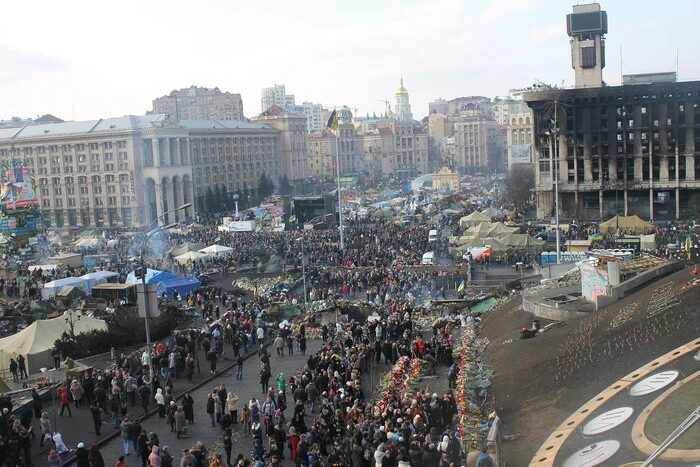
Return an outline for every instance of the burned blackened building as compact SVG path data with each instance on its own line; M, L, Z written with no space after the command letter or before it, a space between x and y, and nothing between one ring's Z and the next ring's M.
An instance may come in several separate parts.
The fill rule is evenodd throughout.
M604 35L607 31L607 18L597 4L575 6L567 22L572 48L572 64L576 72L576 88L564 89L542 86L524 94L524 99L533 110L536 178L535 185L538 218L554 217L557 200L560 216L565 218L597 220L614 215L636 215L649 219L673 219L700 216L700 81L676 82L676 73L664 73L624 76L622 86L607 86L599 79L604 65Z

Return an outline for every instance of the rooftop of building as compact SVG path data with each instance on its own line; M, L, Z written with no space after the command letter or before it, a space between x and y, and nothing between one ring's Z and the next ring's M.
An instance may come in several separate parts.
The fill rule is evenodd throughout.
M553 88L545 87L535 90L523 93L523 100L526 102L552 101L560 99L622 97L628 96L633 97L652 95L662 96L674 93L692 93L696 98L700 89L700 81L684 81L680 82L659 82L639 84L628 84L613 86L568 88Z
M203 130L207 129L224 130L240 129L244 130L259 129L269 129L264 125L232 120L182 120L178 122L171 122L165 114L147 114L139 116L130 115L122 117L72 122L54 123L39 125L27 125L17 128L0 128L0 140L7 139L18 140L42 137L75 135L82 134L94 134L125 131L135 131L156 128L181 128L193 130Z

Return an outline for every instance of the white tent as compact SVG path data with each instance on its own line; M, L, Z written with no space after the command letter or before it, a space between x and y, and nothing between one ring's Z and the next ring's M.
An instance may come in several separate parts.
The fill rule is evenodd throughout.
M210 256L215 256L224 255L233 252L234 250L233 248L221 245L212 245L205 248L199 250L199 252Z
M89 281L85 279L77 277L67 277L69 278L59 279L46 283L42 291L42 299L46 300L55 296L60 289L64 286L73 286L79 288L87 293L90 291Z
M181 264L185 265L186 264L196 260L203 259L208 257L208 255L194 251L188 252L175 257L173 259Z
M118 277L119 275L118 273L110 271L97 271L89 273L79 277L88 281L88 293L95 285L102 284L108 282L109 278Z
M42 367L53 367L53 361L51 354L55 341L61 337L65 331L70 333L72 323L74 333L79 334L97 329L107 329L106 322L85 316L77 312L68 311L62 317L46 320L36 321L25 329L14 335L0 339L0 370L8 371L10 358L15 358L20 354L24 355L27 361L27 369L29 374L37 374Z

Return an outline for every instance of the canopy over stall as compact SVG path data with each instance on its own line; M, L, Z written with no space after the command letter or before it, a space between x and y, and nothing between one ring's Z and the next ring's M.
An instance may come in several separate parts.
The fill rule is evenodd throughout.
M654 231L654 226L635 215L631 216L622 216L616 215L616 216L600 224L600 232L610 234L628 234L637 235L650 233Z

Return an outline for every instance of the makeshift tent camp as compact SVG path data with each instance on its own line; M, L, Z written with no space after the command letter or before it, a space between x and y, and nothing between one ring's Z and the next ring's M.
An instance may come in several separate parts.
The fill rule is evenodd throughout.
M193 276L188 277L169 279L158 283L158 296L167 296L168 298L172 298L173 294L176 290L183 297L189 292L201 289L201 283L197 278Z
M636 215L630 216L620 216L618 215L600 224L600 232L610 234L628 234L637 235L650 233L654 231L654 226L651 224L644 221Z
M495 237L500 237L517 231L519 227L509 227L505 226L502 222L496 222L490 226L488 232L488 236Z
M86 295L84 291L76 287L72 286L64 286L57 292L56 297L74 299L82 297Z
M527 234L518 234L512 233L499 238L500 242L514 249L519 252L531 252L542 251L545 241L537 239Z
M166 257L173 258L180 255L193 251L198 251L207 246L201 243L187 242L183 244L172 248L166 252Z
M212 245L210 246L199 250L199 252L207 255L214 256L224 255L232 252L235 250L232 248L221 245Z
M69 278L59 279L45 284L42 290L42 298L45 300L54 297L63 286L72 286L77 287L87 293L89 290L89 285L87 280L77 277L67 277Z
M110 282L115 282L120 273L109 271L97 271L89 273L79 277L88 281L88 293L95 285Z
M179 277L176 275L168 272L151 269L147 267L146 278L146 282L149 283L159 283L157 282ZM131 271L127 276L126 283L131 284L141 283L141 279L135 277L135 272Z
M185 265L193 261L207 258L209 256L201 252L196 251L192 251L176 256L173 259L181 264Z
M55 341L60 338L64 332L70 333L72 323L74 333L79 334L97 329L108 329L104 321L83 316L77 312L67 311L63 317L36 321L25 329L14 335L0 339L0 370L7 371L9 367L9 360L21 354L27 359L27 369L29 374L39 373L42 367L53 368L53 360L51 354ZM72 314L72 319L66 319L68 314Z
M487 223L491 221L491 218L475 210L474 212L460 219L460 226L461 228L477 226L478 225L485 222Z

